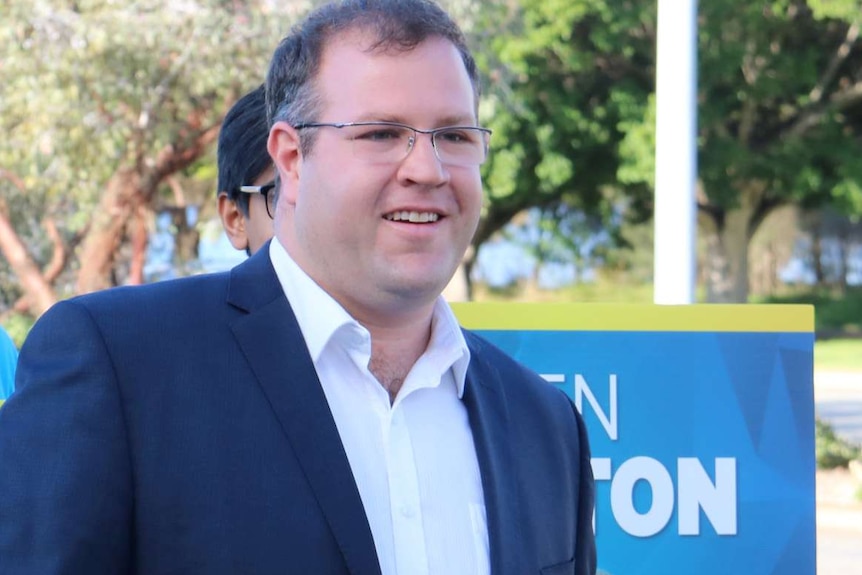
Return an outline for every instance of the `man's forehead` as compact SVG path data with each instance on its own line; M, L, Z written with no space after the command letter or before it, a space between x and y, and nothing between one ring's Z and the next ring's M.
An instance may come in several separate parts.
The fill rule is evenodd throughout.
M456 113L463 123L475 117L475 89L456 45L444 37L432 36L409 48L378 48L375 35L353 33L349 36L336 39L325 47L314 82L316 91L323 109L333 106L352 115L351 121L367 121L384 119L409 123L407 117L400 116L398 110L413 111L420 100L424 109L447 108L440 114L448 116ZM416 90L424 87L423 95L417 99ZM429 102L437 102L429 108Z
M454 45L449 39L436 35L429 35L415 42L406 43L397 39L388 39L382 36L378 31L366 26L357 25L350 28L342 29L337 32L330 33L324 41L321 53L321 63L325 62L327 53L332 52L335 47L347 48L371 56L396 56L408 54L430 42L443 41Z
M395 64L401 58L410 59L433 45L442 46L444 50L451 50L451 54L458 55L451 61L456 63L459 72L463 71L465 77L471 84L473 83L457 47L450 39L440 36L429 36L416 44L407 46L402 44L382 43L376 35L360 29L332 38L326 42L322 50L318 68L315 75L315 82L319 88L321 76L327 75L334 68L344 66L345 61L349 61L349 68L341 70L348 73L355 70L354 66L367 66L377 72L388 69L387 60ZM379 86L380 90L386 86Z

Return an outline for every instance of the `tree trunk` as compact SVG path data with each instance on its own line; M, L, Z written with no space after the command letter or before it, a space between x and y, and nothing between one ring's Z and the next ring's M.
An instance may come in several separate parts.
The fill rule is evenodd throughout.
M118 171L108 182L106 191L95 212L78 258L81 263L77 283L77 292L81 294L112 287L111 275L117 251L121 243L126 225L133 213L135 195L142 179L133 169L125 168Z
M726 211L723 218L709 229L705 230L707 242L707 259L705 263L707 284L707 301L713 303L743 303L747 302L749 288L748 283L748 249L753 232L749 229L754 209L743 207Z
M138 205L134 214L129 221L132 253L128 281L128 285L140 285L144 283L144 268L146 261L146 257L149 235L147 227L147 211L145 205Z
M844 233L839 234L838 240L839 244L839 252L838 273L837 278L839 293L840 297L845 297L848 291L849 284L848 279L850 264L851 242L848 234L845 229Z
M186 264L196 259L199 245L200 234L196 226L192 225L189 219L189 214L186 207L182 206L178 207L173 207L168 210L171 216L174 229L176 230L175 238L174 259L175 264Z
M48 216L43 223L45 229L48 237L51 241L53 247L51 260L42 272L42 277L45 284L51 289L57 279L66 267L69 251L66 246L53 218ZM27 314L37 318L44 310L31 309L31 299L30 294L25 293L13 304L12 308L16 313Z
M57 297L51 286L46 280L38 266L29 255L23 243L20 239L7 216L8 212L4 200L0 197L0 249L8 261L10 266L18 278L28 303L28 310L33 317L38 317L57 301Z
M819 225L811 229L811 251L812 263L815 276L816 286L822 288L827 285L827 281L823 263L822 236L821 229Z
M113 286L112 276L117 250L121 244L127 224L134 215L139 205L149 210L159 184L167 178L190 165L204 154L209 146L217 139L220 123L203 129L201 119L205 114L205 110L195 110L188 121L188 127L194 131L181 146L171 143L159 150L153 161L139 158L137 164L152 164L151 168L138 172L128 167L119 169L109 180L106 191L94 216L80 255L81 266L77 286L78 293L85 293Z

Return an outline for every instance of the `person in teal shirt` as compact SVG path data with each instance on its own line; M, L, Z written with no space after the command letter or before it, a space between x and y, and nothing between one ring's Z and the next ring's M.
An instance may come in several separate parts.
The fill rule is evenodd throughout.
M0 327L0 401L7 399L11 394L14 388L14 377L18 354L17 349L11 339L2 327Z

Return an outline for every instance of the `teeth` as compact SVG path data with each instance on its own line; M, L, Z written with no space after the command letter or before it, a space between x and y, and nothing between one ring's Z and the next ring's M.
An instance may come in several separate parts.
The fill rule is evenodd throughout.
M412 223L422 223L435 222L439 219L439 215L435 213L410 211L401 211L399 212L394 212L385 216L387 220L394 221L408 221Z

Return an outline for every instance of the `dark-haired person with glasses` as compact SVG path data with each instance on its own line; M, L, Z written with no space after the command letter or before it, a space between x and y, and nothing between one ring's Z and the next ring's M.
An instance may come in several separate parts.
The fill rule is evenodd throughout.
M244 250L251 255L273 236L274 199L275 195L274 170L266 145L269 131L266 119L265 90L262 85L238 100L224 117L218 141L218 212L228 238L235 249Z
M269 151L278 172L274 239L230 272L106 291L59 302L35 324L20 354L18 389L0 413L0 519L0 570L18 575L169 573L319 575L594 575L597 560L592 525L594 485L585 426L567 395L472 332L461 329L441 293L457 267L478 225L483 199L480 165L488 158L490 133L478 120L478 73L461 31L439 6L428 0L345 0L313 10L282 42L272 58L266 82Z

